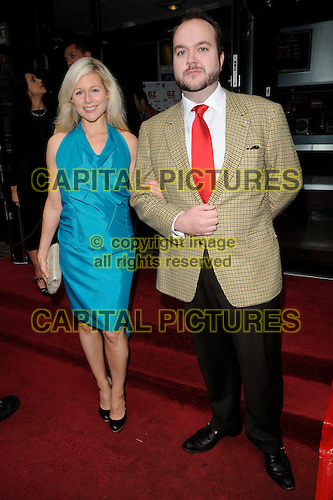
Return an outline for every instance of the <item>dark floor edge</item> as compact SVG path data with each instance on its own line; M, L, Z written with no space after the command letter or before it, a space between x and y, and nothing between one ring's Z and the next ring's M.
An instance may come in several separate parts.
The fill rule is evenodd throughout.
M282 351L283 371L285 375L309 381L322 383L330 386L332 382L332 359L318 358L312 356ZM46 355L52 356L56 358L63 358L72 362L78 360L81 364L85 362L85 358L83 353L75 352L69 349L53 345L48 345L37 338L25 338L21 334L9 333L0 330L0 338L6 341L24 345L25 347L40 351ZM195 353L181 346L175 346L168 344L158 343L143 339L135 338L134 342L141 346L148 345L157 349L159 348L191 355L195 358ZM131 348L131 340L130 342L130 350Z

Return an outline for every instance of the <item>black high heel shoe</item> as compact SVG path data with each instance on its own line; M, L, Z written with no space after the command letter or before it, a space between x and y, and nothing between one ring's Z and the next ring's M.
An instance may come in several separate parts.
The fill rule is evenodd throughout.
M102 409L100 405L99 406L99 413L104 422L109 422L110 418L110 410L106 410ZM112 381L110 377L107 377L107 378L109 382L110 386L112 386Z
M109 422L110 418L110 410L105 410L100 407L102 406L99 406L99 413L104 422Z
M125 408L125 412L124 416L120 419L118 420L114 420L110 418L109 419L110 427L112 432L114 433L118 433L123 427L126 421L127 417L126 402L126 398L124 394Z
M42 277L38 278L35 274L35 276L32 281L37 283L37 285L41 294L45 296L49 296L51 295L48 291L46 287L39 287L38 283L36 282L40 281L44 281Z

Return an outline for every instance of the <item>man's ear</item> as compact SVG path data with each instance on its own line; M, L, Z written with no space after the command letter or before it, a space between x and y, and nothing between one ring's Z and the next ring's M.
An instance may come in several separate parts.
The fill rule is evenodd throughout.
M220 65L220 69L221 71L223 66L224 60L224 53L222 50L220 57L219 56Z
M86 51L88 52L85 52L84 56L87 57L92 57L92 55L90 51Z

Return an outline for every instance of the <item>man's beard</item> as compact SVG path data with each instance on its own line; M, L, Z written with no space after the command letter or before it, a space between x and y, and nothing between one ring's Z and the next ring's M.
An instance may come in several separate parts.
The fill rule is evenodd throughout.
M185 80L175 79L176 83L182 91L195 92L201 91L218 81L219 79L220 70L219 70L214 73L209 74L207 80L193 84L190 86L183 81Z

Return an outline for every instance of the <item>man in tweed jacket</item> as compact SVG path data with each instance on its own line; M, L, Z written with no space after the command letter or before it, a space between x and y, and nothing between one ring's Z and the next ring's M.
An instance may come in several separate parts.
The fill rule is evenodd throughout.
M280 341L280 296L282 281L279 247L272 221L295 197L302 184L301 170L283 110L280 105L259 97L232 93L222 88L218 82L223 60L220 29L215 21L199 9L191 9L173 33L174 77L183 92L182 101L141 125L134 181L136 187L130 202L142 220L161 234L160 259L157 277L157 289L182 301L211 404L212 416L210 423L184 442L183 448L190 453L209 451L223 437L241 433L240 392L243 384L246 409L245 430L247 437L264 452L267 472L274 481L285 489L293 489L294 481L288 459L284 451L280 423L282 408L282 379ZM204 117L212 137L216 182L207 204L203 202L191 176L191 129L194 118L193 105L209 105ZM153 183L157 178L161 192L146 189L145 184Z

